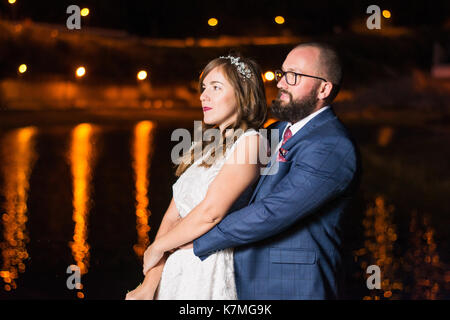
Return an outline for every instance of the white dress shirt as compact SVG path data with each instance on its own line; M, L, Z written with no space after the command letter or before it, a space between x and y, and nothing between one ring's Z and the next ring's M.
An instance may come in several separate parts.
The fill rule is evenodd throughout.
M281 146L283 141L284 133L289 127L292 133L292 137L291 138L303 127L310 121L319 114L325 110L330 108L330 106L326 106L322 108L313 113L297 122L293 124L289 122L287 126L285 128L282 135L281 134L281 139L278 145L277 146L275 154L274 152L275 158Z

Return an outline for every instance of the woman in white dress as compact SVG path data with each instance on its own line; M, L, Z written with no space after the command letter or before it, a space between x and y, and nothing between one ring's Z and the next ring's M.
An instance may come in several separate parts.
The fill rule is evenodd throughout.
M204 113L204 130L213 128L219 130L221 139L204 143L199 157L194 151L199 149L194 146L182 158L175 175L180 176L173 186L173 198L163 218L154 242L148 247L144 255L144 272L145 278L142 284L127 294L126 298L131 300L140 299L200 299L204 300L217 299L237 299L234 277L233 249L218 251L202 261L193 253L192 241L212 229L230 210L247 204L252 189L260 174L261 165L259 158L260 152L265 152L266 142L258 132L266 120L267 110L263 81L260 68L254 61L240 57L228 56L212 60L204 69L200 78L201 102Z

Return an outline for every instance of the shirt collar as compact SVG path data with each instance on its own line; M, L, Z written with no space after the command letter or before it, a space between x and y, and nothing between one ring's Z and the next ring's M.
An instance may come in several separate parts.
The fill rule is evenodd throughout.
M328 104L327 106L323 107L320 109L311 114L297 122L293 124L289 122L285 129L285 130L289 127L293 135L297 132L311 120L319 114L327 109L331 108L330 107Z

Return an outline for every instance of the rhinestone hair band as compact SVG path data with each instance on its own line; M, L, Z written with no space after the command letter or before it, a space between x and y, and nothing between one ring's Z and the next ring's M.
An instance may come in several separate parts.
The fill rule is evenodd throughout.
M234 57L229 55L227 56L222 56L219 58L226 59L230 59L231 63L231 64L235 65L238 71L244 78L245 81L245 78L251 79L251 73L250 69L246 66L244 62L240 62L240 57Z

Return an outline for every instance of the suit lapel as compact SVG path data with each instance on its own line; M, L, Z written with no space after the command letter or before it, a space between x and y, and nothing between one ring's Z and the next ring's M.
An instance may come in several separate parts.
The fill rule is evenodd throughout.
M336 117L335 113L333 112L332 108L328 108L330 109L325 110L312 119L302 128L287 141L283 146L286 151L286 157L288 154L290 149L298 143L301 139L315 128L320 126L324 123ZM272 170L276 169L277 164L276 161L276 154L272 154L271 161L265 169L263 173L260 178L249 203L253 201L255 197L262 185L264 181ZM282 135L284 130L288 123L284 121L279 127L271 130L279 129L279 143L282 139Z
M324 123L336 117L332 109L330 108L325 110L312 119L283 145L283 149L288 151L300 141L304 136L308 134L317 127L321 126Z
M271 159L267 166L263 169L261 176L251 198L250 203L252 202L264 180L268 174L267 174L272 168L272 163L277 160L276 159L276 155L272 153L271 158ZM289 122L283 121L280 125L275 128L271 129L274 130L279 130L278 139L278 143L280 142L282 138L281 136ZM270 137L271 136L271 132L269 132Z

